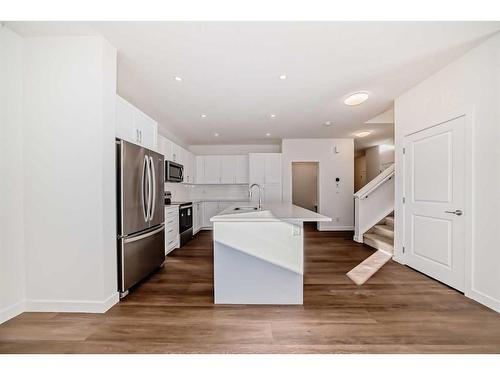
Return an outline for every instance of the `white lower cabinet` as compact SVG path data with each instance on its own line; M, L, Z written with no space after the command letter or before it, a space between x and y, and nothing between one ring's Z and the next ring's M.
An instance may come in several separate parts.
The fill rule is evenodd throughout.
M179 234L179 206L166 206L165 209L165 255L167 254L176 248L180 247Z
M216 215L219 211L219 203L217 202L203 202L203 228L212 228L213 225L211 221L210 223L210 218Z
M201 228L206 229L213 229L213 224L210 220L210 218L216 215L228 207L237 203L241 203L243 205L248 204L248 202L244 202L235 200L236 201L206 201L202 203L203 211L203 219Z
M204 216L203 215L203 202L196 202L194 203L193 204L193 234L195 234L200 231L203 225Z

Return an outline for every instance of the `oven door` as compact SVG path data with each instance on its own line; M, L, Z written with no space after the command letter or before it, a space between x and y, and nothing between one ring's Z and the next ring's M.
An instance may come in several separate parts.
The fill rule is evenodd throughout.
M165 172L166 176L165 180L169 182L182 182L183 180L183 166L177 163L172 162L170 161L166 161L166 165Z

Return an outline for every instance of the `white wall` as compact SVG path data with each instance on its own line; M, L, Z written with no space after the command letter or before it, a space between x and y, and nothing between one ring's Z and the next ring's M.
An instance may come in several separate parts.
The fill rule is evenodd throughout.
M366 161L366 183L372 180L390 165L394 162L394 146L390 145L382 144L366 149L365 153Z
M367 182L366 161L366 157L365 155L362 155L355 157L354 164L354 174L355 172L354 181L354 190L356 191L360 190L363 186L365 186L368 181Z
M5 27L0 25L0 323L18 314L23 311L25 294L23 209L22 138L22 38Z
M332 222L319 223L319 230L352 230L354 223L353 211L354 145L353 139L284 139L282 145L283 202L292 202L292 161L319 161L319 205L318 212L332 218ZM335 180L336 176L340 178L339 190L337 189ZM338 149L338 153L333 152L336 145Z
M250 145L245 144L234 144L230 145L193 145L189 146L189 150L193 153L197 155L241 155L251 153L277 153L281 152L281 145L279 144Z
M468 126L468 138L472 148L472 174L468 179L472 184L472 193L467 195L470 200L470 212L466 208L464 218L470 224L472 231L467 233L466 282L465 294L500 312L500 201L498 194L500 185L500 34L496 34L482 44L396 99L395 104L396 168L395 259L404 263L404 256L402 252L403 238L402 206L401 202L403 191L403 163L402 150L403 140L406 135L461 115L465 114Z
M99 312L104 311L117 301L115 205L114 123L116 83L116 50L100 37L37 37L25 39L24 72L24 148L24 196L27 308L31 310L54 311L80 311Z

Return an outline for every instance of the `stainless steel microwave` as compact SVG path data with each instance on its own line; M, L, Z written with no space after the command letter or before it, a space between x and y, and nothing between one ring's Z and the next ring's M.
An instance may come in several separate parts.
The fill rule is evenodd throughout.
M180 164L170 161L166 160L168 161L165 161L165 181L170 182L183 182L183 166Z

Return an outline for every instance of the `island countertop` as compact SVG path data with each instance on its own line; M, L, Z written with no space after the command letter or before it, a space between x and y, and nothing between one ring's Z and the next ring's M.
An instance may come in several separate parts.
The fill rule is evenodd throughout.
M280 203L264 204L260 211L248 207L255 207L258 205L252 203L244 204L239 203L232 205L210 219L211 222L248 222L255 221L259 222L286 221L291 220L289 221L301 222L307 221L309 222L330 221L333 219L317 213L289 203Z

